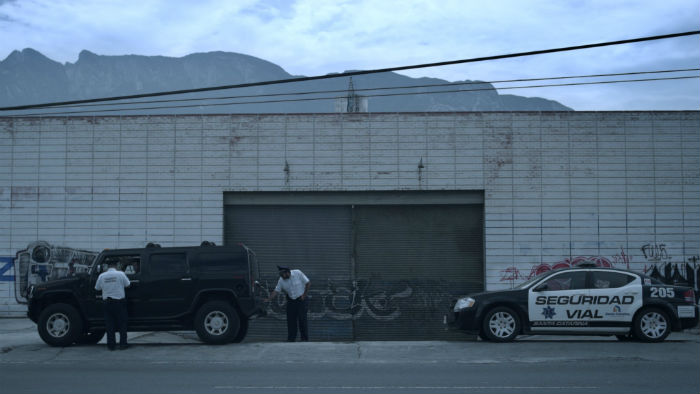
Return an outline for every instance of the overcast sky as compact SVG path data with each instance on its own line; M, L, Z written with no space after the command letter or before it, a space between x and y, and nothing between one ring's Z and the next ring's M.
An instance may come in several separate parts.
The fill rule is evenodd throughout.
M0 60L15 50L32 48L57 61L74 63L83 48L102 55L140 54L179 57L195 52L224 51L248 54L276 63L291 74L309 76L351 70L380 68L494 55L673 33L700 29L700 1L696 0L400 0L358 0L354 1L322 0L124 0L118 1L0 0ZM414 77L427 76L450 80L495 80L691 68L700 67L700 36L514 59L408 71L403 73ZM551 98L578 110L700 110L700 79L687 80L592 86L505 90L500 93Z

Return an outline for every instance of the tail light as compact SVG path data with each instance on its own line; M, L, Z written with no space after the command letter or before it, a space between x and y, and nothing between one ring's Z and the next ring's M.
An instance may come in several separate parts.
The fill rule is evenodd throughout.
M683 294L685 301L691 303L695 303L695 294L693 289L686 291Z

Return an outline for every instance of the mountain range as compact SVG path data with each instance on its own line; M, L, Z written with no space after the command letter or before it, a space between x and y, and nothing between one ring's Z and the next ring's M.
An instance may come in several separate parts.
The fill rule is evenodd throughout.
M83 49L75 63L62 64L52 60L35 50L28 48L21 51L14 51L0 63L0 108L30 104L120 96L287 79L299 77L289 74L281 67L265 60L242 54L226 52L195 53L180 58L136 55L104 56ZM470 80L451 82L433 78L413 78L392 72L353 76L352 81L356 94L366 97L369 112L491 111L571 111L572 109L552 100L542 98L500 94L490 83ZM349 77L340 77L285 84L258 86L231 90L200 92L182 95L157 97L144 100L198 99L191 101L140 104L136 106L122 106L42 110L42 112L75 111L120 110L117 112L99 112L103 114L171 114L194 113L326 113L335 111L335 98L348 95ZM432 92L443 89L451 92L436 94L404 94ZM436 85L432 87L420 87L408 89L393 89L398 87ZM0 115L29 113L29 111L5 112ZM218 101L214 97L237 97ZM364 91L380 87L389 89L375 91ZM454 92L461 89L474 90L470 92ZM272 95L264 97L242 97L241 96ZM298 92L317 92L302 95Z

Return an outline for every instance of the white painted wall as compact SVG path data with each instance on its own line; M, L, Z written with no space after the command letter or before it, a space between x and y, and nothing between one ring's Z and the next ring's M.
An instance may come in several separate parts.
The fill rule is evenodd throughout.
M487 290L509 287L527 278L536 268L543 269L583 257L641 270L653 264L686 263L700 252L700 111L683 112L439 113L393 114L324 114L43 118L0 118L0 316L21 315L26 308L16 303L11 258L30 243L41 239L55 245L95 251L105 248L140 247L151 241L166 246L199 244L203 240L223 242L223 191L404 190L485 190L485 214Z

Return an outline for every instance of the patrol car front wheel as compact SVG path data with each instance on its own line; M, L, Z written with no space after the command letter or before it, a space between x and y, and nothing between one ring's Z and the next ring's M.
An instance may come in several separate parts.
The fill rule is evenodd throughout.
M83 332L83 323L80 315L76 308L71 305L63 303L58 303L46 307L41 313L38 320L38 331L42 340L49 345L62 347L69 346L79 339Z
M194 326L199 337L203 342L211 344L222 344L230 342L236 337L240 329L240 319L234 307L229 303L225 301L210 301L202 306L195 315Z
M635 318L633 328L635 337L644 342L661 342L670 334L671 328L668 316L665 312L657 308L646 308L639 313Z
M481 333L490 340L496 342L508 342L514 340L516 336L520 333L521 324L518 315L511 309L507 307L497 307L487 312L482 323Z

